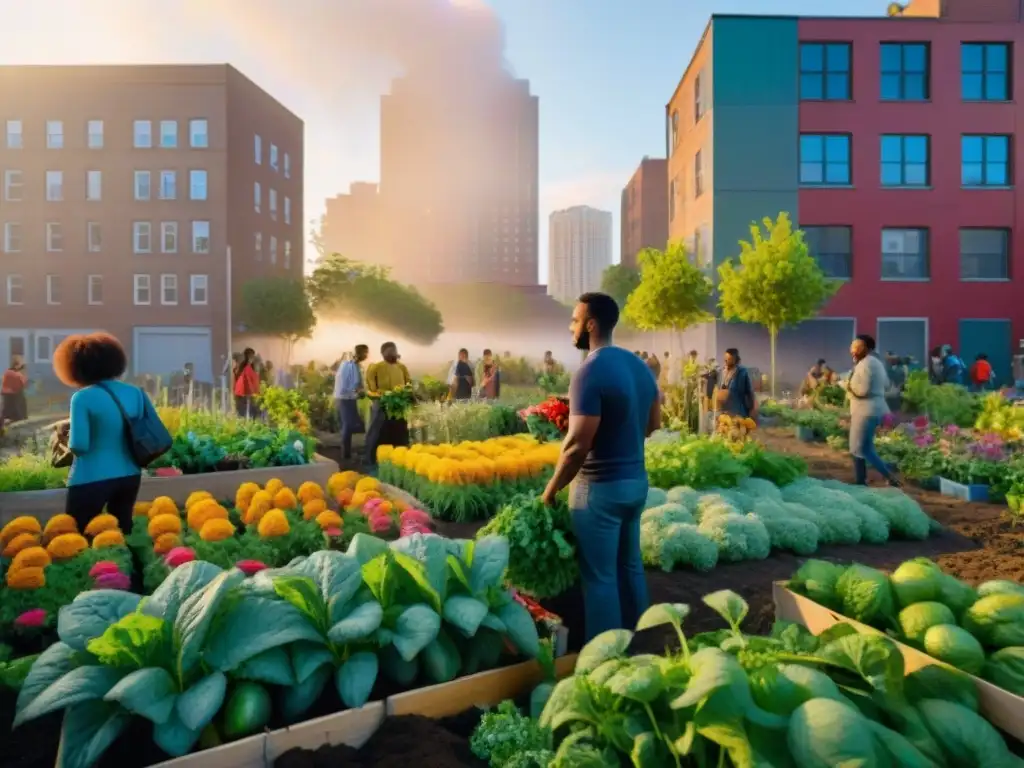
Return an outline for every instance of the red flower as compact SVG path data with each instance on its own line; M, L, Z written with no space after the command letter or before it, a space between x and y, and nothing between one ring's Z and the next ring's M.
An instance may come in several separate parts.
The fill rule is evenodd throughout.
M24 612L15 619L14 624L19 627L39 627L45 624L47 613L43 608L36 608Z

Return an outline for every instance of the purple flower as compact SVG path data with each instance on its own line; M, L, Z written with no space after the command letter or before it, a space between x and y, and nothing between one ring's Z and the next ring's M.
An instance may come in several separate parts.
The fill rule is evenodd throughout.
M919 436L914 439L915 444L920 447L928 447L934 443L934 439L932 435L926 433Z
M956 425L952 424L945 427L944 432L946 435L953 436L958 436L961 432L960 428Z
M121 572L109 573L103 574L95 579L95 586L100 589L126 590L130 589L131 584L131 580L129 576Z

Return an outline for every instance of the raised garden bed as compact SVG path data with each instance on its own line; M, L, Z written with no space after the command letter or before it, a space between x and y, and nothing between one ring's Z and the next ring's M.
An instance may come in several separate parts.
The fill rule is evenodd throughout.
M938 489L941 494L964 501L971 502L987 503L989 500L989 486L982 484L962 484L940 477L938 480Z

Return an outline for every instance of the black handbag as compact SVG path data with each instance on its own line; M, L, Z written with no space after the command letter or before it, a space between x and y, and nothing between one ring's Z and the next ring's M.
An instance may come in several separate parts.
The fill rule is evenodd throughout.
M115 403L121 415L130 453L135 462L140 468L144 468L169 450L172 445L172 437L152 407L146 394L140 389L143 405L140 416L134 418L129 417L123 406L112 390L103 383L97 384L108 393Z

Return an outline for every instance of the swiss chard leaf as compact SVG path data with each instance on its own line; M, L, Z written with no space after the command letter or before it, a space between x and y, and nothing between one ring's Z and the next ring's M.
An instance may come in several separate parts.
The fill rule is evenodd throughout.
M89 768L97 763L103 754L127 726L129 719L129 714L115 704L94 702L71 705L65 714L61 731L61 739L60 762L57 768Z
M360 707L368 701L377 678L379 669L379 661L377 655L371 652L360 652L352 655L336 670L335 681L339 696L344 704L350 708Z
M371 635L380 627L384 617L384 612L379 603L372 600L355 607L347 616L330 628L327 635L331 642L341 645L365 639Z
M81 703L103 698L107 693L124 675L123 670L99 666L85 666L75 668L59 678L40 693L25 708L20 710L14 720L12 727L16 727L23 723L51 712Z
M46 649L32 666L20 689L15 709L19 713L27 707L44 691L59 679L77 667L81 662L82 658L73 648L62 642L58 642Z
M476 540L472 553L470 564L469 579L471 594L478 595L485 593L490 587L496 587L501 585L509 560L509 546L508 541L504 536L488 535Z
M441 617L426 604L410 605L398 617L394 626L392 642L397 650L404 660L410 661L431 642L436 638L441 626Z
M204 656L207 663L215 669L230 672L253 657L270 649L298 641L324 642L324 637L316 625L295 606L286 601L261 597L247 597L234 603L220 617L205 649Z
M333 658L332 652L323 644L311 642L297 642L290 646L291 661L295 677L296 685L302 685L321 667L332 662Z
M169 655L170 626L162 619L139 613L133 613L125 616L107 628L102 635L89 641L86 649L103 664L107 666L138 670L147 667L156 667L167 662Z
M242 679L283 686L295 685L296 681L289 654L284 647L275 647L254 656L240 666L236 671L235 676Z
M322 634L326 634L329 624L329 618L327 606L316 584L309 578L297 576L274 578L274 588L277 595L295 608Z
M162 750L173 757L180 757L188 754L200 737L200 731L191 729L184 725L176 710L165 723L153 727L153 741Z
M222 573L214 578L204 589L185 599L176 617L174 627L174 643L176 654L176 675L179 681L183 681L188 673L196 667L200 660L200 655L211 625L223 600L231 589L245 579L244 574L236 569ZM247 599L238 604L248 603Z
M576 675L586 675L608 660L624 656L633 638L633 633L627 630L617 629L600 633L584 646L577 659L576 670Z
M79 594L70 604L62 607L58 615L57 632L62 642L78 651L85 651L89 641L102 635L105 630L120 619L136 610L142 597L138 595L120 590L95 590Z
M219 566L201 560L195 560L175 568L159 585L141 607L141 613L163 619L173 625L181 606L188 597L202 590L223 571Z
M214 717L220 709L225 697L227 685L227 679L223 673L215 672L198 681L179 696L176 703L175 712L179 721L187 730L199 733Z
M120 704L127 711L145 718L156 724L161 724L167 721L173 712L177 693L175 682L169 672L160 667L148 667L130 673L111 688L104 697L104 701Z
M451 595L445 602L442 613L443 617L446 621L468 637L474 636L490 610L487 604L473 597L466 595Z

